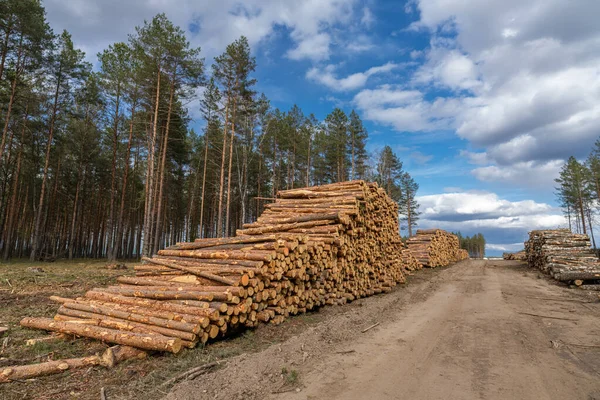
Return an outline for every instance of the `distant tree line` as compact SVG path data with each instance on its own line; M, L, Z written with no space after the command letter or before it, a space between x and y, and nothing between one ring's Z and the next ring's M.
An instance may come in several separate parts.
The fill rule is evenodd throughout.
M597 140L591 152L588 157L584 162L580 162L573 156L569 158L562 168L559 176L555 181L557 184L555 193L558 201L568 221L569 229L575 232L591 235L594 248L596 248L596 244L594 236L595 215L600 205L600 140Z
M54 34L48 24L41 0L0 0L0 229L0 251L4 260L13 257L29 257L33 260L68 257L133 258L148 255L175 242L235 234L237 228L261 215L265 203L273 200L279 190L357 179L376 180L399 203L401 224L411 235L419 216L416 194L418 186L389 146L372 156L366 151L367 132L358 114L336 108L321 121L313 115L305 115L297 105L286 111L273 108L265 95L256 92L253 74L257 66L245 36L230 44L212 63L208 72L200 48L192 48L184 32L161 14L139 26L125 42L114 43L98 55L98 71L93 71L83 52L75 48L70 33ZM202 117L201 132L193 131L187 110L193 101L199 102Z
M462 235L460 231L454 234L459 238L460 248L467 250L471 258L481 258L485 257L486 240L483 234L479 233L475 234L471 237Z

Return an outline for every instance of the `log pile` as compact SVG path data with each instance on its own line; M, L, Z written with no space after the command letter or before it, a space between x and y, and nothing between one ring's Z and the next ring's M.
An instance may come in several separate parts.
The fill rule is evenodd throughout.
M539 230L530 232L529 239L525 244L525 249L529 266L550 274L554 279L565 282L573 282L580 286L584 284L590 284L600 281L600 261L591 248L590 240L587 235L573 233L567 229L559 229L557 230Z
M456 260L456 262L458 262L466 260L470 258L468 251L465 249L458 249Z
M117 285L94 289L77 299L52 298L61 304L55 319L27 318L20 322L23 326L71 334L144 349L178 353L182 347L192 347L243 328L257 326L260 322L282 323L287 317L326 305L343 304L358 298L391 291L394 286L405 281L405 272L420 268L419 262L404 246L399 235L397 204L376 184L354 181L315 187L282 191L256 222L244 225L235 237L220 239L199 239L192 243L181 243L161 251L153 258L143 258L146 264L136 267L136 277L119 277Z
M434 268L440 266L446 266L469 258L467 252L460 249L459 240L457 236L440 229L431 229L429 230L418 230L416 235L408 239L407 244L410 251L417 259L419 263L427 267Z
M503 253L503 258L504 260L523 261L527 261L527 254L525 250L524 250L514 253Z

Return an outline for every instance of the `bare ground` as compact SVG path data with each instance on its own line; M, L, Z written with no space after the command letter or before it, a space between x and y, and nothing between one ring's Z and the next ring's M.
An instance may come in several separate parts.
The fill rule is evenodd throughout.
M317 322L298 330L296 336L253 353L245 353L227 360L222 368L193 380L180 383L166 396L165 400L204 399L399 399L600 399L600 306L597 295L561 286L518 262L467 261L446 269L422 271L411 277L408 284L387 295L364 299L343 307L325 309Z

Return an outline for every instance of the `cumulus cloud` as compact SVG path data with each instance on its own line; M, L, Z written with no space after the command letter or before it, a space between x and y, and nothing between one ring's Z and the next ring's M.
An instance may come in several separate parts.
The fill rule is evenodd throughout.
M420 84L431 84L447 88L458 91L463 90L475 90L480 87L482 83L478 78L478 72L475 64L467 55L463 54L456 50L434 49L428 54L428 61L418 69L413 78L415 83Z
M243 35L247 37L251 45L256 45L273 34L276 26L286 27L294 44L287 54L290 59L324 60L330 56L332 42L330 30L337 24L344 24L354 17L356 0L318 0L303 1L249 0L242 3L236 0L130 0L126 1L114 0L91 1L75 0L46 0L44 4L48 13L49 20L54 29L67 29L73 34L77 44L85 46L90 53L90 58L113 42L126 40L128 34L133 33L134 25L141 25L144 19L148 20L158 13L165 12L174 23L189 31L189 38L193 45L202 47L205 54L212 57L222 52L226 45ZM356 18L364 18L364 13Z
M515 252L520 251L524 249L524 243L501 244L498 244L486 243L486 250L490 251L501 252Z
M472 174L481 181L492 182L500 182L515 185L538 188L553 188L555 185L554 179L559 175L560 170L564 164L564 160L556 160L542 163L536 161L520 162L510 165L502 166L492 165L473 169Z
M499 218L506 217L510 218L544 214L552 210L552 207L547 204L541 203L537 203L531 200L513 202L499 198L497 194L484 192L464 192L462 193L448 193L426 196L422 196L418 199L421 206L422 217L430 220L463 222L477 220L495 220Z
M595 22L600 10L600 2L587 1L569 2L558 0L492 0L484 2L473 0L417 0L410 2L410 12L417 10L420 18L409 28L429 32L431 40L427 48L413 50L413 58L423 62L403 84L390 84L358 93L354 100L367 119L392 127L401 132L412 131L452 130L480 151L476 154L464 154L475 164L482 165L472 173L481 180L529 184L539 172L556 174L560 161L571 155L584 157L600 132L600 26ZM383 101L375 98L378 94L388 98L404 98L409 92L410 99L403 101Z
M418 90L407 89L400 86L386 84L373 89L365 89L356 94L353 100L354 104L361 110L365 118L394 128L399 131L429 131L452 128L454 124L454 118L461 103L460 98L439 98L432 101L425 100L425 94Z
M346 91L355 90L364 86L367 82L369 78L377 74L387 73L399 67L398 64L389 62L381 66L373 67L364 72L355 73L343 78L337 78L335 72L337 67L334 65L329 65L322 69L316 67L309 69L306 75L307 79L308 79L321 84L335 91Z
M567 223L560 211L545 203L539 203L531 200L517 201L511 201L500 198L497 194L488 192L453 192L418 197L417 200L420 204L421 218L419 222L419 228L440 228L455 232L460 231L467 236L480 232L484 232L487 241L498 246L509 246L515 243L515 238L526 239L528 231L536 229L547 229L561 227L565 227Z

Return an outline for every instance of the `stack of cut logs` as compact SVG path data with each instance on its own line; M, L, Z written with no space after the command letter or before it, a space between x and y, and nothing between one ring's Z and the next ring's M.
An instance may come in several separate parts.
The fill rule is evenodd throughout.
M524 250L514 253L504 253L503 256L503 260L508 260L527 261L527 255L525 251L526 250Z
M539 230L530 232L529 239L525 244L525 249L529 266L539 269L549 274L556 280L576 283L577 285L592 284L600 280L600 261L591 248L590 240L587 235L573 233L567 229L557 230Z
M459 240L457 236L440 229L431 229L429 230L418 230L416 236L409 238L407 242L409 251L417 258L418 262L427 267L434 268L440 266L447 266L451 264L468 258L468 252L460 250Z
M458 262L469 259L469 254L467 250L465 249L458 249L457 256L455 262Z
M191 347L244 327L255 327L261 322L281 323L287 316L304 312L326 305L341 304L358 298L390 291L398 283L405 282L404 272L421 268L418 260L407 251L399 235L397 206L377 184L353 181L315 187L282 191L255 223L247 224L233 238L217 239L199 239L192 243L181 243L161 251L155 257L143 259L147 263L136 268L136 277L118 277L118 285L93 289L79 299L52 298L62 304L54 319L26 318L20 323L24 326L88 337L147 350L179 352L182 347Z

